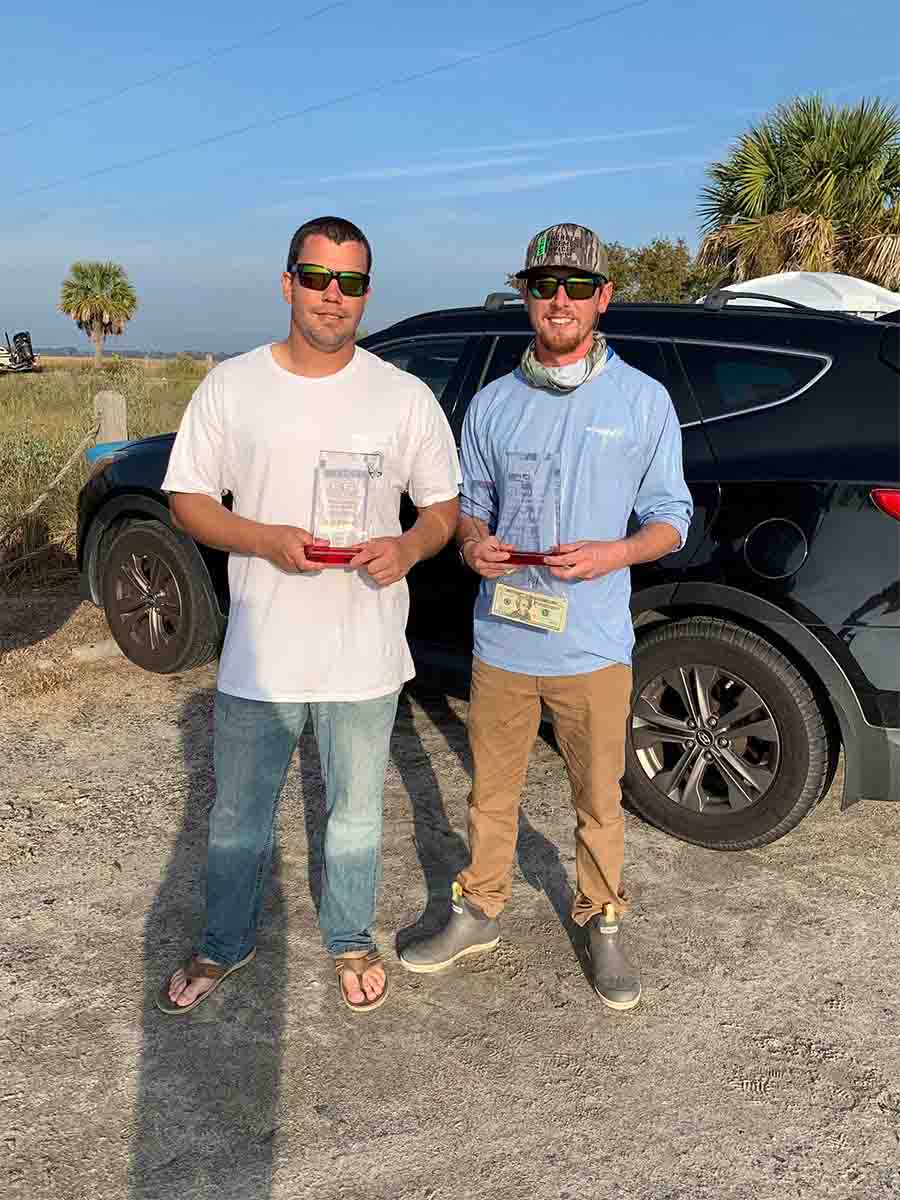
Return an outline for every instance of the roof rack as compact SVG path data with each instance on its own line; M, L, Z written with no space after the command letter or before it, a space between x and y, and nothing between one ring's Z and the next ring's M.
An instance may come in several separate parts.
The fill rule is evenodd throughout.
M818 314L821 310L814 309L799 302L782 297L776 297L762 293L744 291L738 292L731 292L722 287L713 289L703 300L703 306L718 311L724 309L731 300L739 302L744 299L764 300L771 303L783 305L798 310Z
M728 291L726 286L713 289L702 301L703 307L715 311L724 311L730 301L740 302L748 299L765 301L815 316L850 321L860 320L854 314L833 310L818 309L784 297L746 291L734 292Z
M523 304L522 296L517 292L494 292L487 295L483 308L489 311L499 311L514 304Z

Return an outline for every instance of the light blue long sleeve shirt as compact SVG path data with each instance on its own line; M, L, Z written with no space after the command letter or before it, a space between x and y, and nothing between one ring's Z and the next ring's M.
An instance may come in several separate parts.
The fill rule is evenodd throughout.
M510 456L559 457L558 542L623 539L633 511L641 525L661 521L673 526L684 543L694 507L683 476L681 433L671 399L660 383L631 367L611 351L604 370L571 393L559 394L530 385L518 369L488 385L473 398L462 427L462 513L485 521L493 533L509 527L512 508L522 497L510 479ZM529 577L532 589L568 597L567 626L562 633L547 632L490 615L495 583L483 579L475 607L474 644L476 656L491 666L529 675L574 675L594 671L613 663L630 663L634 638L630 612L630 571L626 568L589 581L555 581L543 567ZM526 576L517 573L500 581L521 587Z

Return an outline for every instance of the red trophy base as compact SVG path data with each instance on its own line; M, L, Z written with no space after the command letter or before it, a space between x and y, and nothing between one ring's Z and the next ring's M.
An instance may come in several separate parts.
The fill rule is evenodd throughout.
M541 566L545 564L546 557L552 553L552 551L541 552L513 550L508 552L508 557L507 562L513 565L526 565Z
M345 548L311 544L304 548L305 557L311 562L328 566L346 566L359 551L359 548Z

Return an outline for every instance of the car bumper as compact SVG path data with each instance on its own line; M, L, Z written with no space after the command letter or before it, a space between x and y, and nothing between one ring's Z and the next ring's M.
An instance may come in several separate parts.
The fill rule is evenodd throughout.
M848 726L842 723L842 735L844 755L844 782L841 807L846 808L860 800L900 801L900 729L872 726L861 721Z
M900 730L868 726L866 734L856 749L857 763L856 780L852 789L845 783L844 807L858 799L889 801L900 801Z

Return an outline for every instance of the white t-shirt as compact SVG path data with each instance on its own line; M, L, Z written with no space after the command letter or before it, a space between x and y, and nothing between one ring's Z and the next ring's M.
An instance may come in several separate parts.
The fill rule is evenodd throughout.
M230 490L235 513L258 522L295 525L311 531L314 475L320 450L383 455L383 473L369 484L368 536L399 536L399 500L405 490L419 508L456 497L461 479L455 444L444 414L427 385L358 346L348 366L324 379L298 376L277 365L269 344L216 366L193 395L182 420L163 484L164 491L206 494L218 500ZM263 558L232 553L229 558L230 616L218 674L218 689L231 695L272 702L363 700L390 694L415 674L405 635L409 598L405 580L380 588L364 572L330 567L312 574L285 572Z

